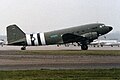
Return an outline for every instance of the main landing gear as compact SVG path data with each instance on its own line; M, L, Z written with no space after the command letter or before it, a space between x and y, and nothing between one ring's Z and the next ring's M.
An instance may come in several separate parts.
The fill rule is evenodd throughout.
M26 50L26 46L24 46L20 48L22 49L20 50Z
M81 45L81 50L88 50L88 45L84 44Z
M78 43L78 46L81 46L81 50L88 50L88 45L85 43L82 44Z

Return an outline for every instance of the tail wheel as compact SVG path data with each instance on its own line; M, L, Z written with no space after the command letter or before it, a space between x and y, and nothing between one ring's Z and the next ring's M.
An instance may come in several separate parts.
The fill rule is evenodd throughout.
M22 49L20 50L26 50L26 46L24 46L20 48Z
M88 50L88 45L82 44L81 46L81 50Z

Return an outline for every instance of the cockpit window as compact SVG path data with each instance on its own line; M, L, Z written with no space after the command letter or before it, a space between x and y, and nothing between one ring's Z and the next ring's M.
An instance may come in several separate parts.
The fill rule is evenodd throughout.
M102 28L106 25L102 24L104 25L100 25L100 28Z

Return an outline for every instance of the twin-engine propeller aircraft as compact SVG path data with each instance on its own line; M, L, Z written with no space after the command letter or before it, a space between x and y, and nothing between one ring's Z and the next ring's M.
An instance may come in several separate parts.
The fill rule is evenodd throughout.
M42 33L30 34L26 34L18 27L16 26L18 25L11 25L7 27L7 37L8 45L24 46L20 49L22 50L26 50L26 46L36 46L49 45L53 45L58 44L56 45L62 44L73 43L77 43L79 47L80 45L82 50L87 50L88 48L88 44L89 44L94 41L93 40L98 38L98 37L103 35L109 32L113 29L111 26L105 26L104 24L98 23L94 23L96 24L89 24L75 27L59 30L47 32Z

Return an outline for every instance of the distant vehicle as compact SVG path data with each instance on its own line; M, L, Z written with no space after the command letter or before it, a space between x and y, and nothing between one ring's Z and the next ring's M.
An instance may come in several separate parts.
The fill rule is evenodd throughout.
M26 46L34 46L51 45L56 45L65 44L74 43L74 42L78 44L78 45L81 46L82 51L83 50L87 50L88 48L88 44L90 44L93 40L98 38L98 37L103 35L109 32L113 29L111 26L105 26L104 24L98 23L94 23L96 24L89 24L75 27L59 30L42 33L38 33L34 34L33 33L29 34L25 34L17 25L11 25L7 27L7 37L8 45L24 46L20 49L23 50L27 49L26 48Z
M3 46L5 43L6 42L2 39L1 38L0 43L1 47L3 47Z
M114 46L118 46L119 47L120 46L120 42L119 42L116 40L95 40L89 44L95 46L93 47L97 46L97 47L101 46L101 47L105 46L109 46L113 47Z

